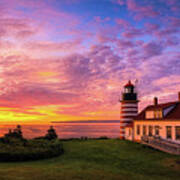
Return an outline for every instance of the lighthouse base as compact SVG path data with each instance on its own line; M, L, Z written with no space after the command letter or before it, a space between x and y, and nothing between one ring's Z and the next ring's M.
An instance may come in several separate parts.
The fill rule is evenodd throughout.
M125 137L124 136L120 136L120 140L125 140Z

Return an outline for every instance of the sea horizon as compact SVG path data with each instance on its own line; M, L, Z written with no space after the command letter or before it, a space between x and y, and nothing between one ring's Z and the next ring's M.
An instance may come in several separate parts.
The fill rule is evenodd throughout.
M65 121L52 121L50 122L54 124L57 123L118 123L121 121L119 120L69 120Z
M23 134L25 138L31 139L32 138L43 136L45 135L49 127L52 125L56 131L59 138L62 139L80 138L83 137L94 138L98 138L104 136L108 137L109 138L118 138L119 136L119 122L121 121L115 120L104 121L104 120L96 122L97 121L92 121L90 122L86 120L87 121L70 121L54 122L50 124L40 124L42 125L36 124L25 124L21 125ZM1 137L9 131L9 129L13 129L17 127L16 126L15 124L13 125L0 125L0 135Z

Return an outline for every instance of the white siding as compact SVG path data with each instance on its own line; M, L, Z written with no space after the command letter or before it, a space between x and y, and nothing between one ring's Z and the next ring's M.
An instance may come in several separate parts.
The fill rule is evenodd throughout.
M134 121L134 139L140 141L141 139L142 134L143 136L142 128L144 124L147 128L147 136L149 133L149 128L147 127L152 126L153 126L153 130L152 134L155 135L155 126L159 126L160 127L159 132L159 136L160 136L165 139L166 139L166 126L171 126L172 128L172 140L176 140L175 128L176 126L180 126L180 120L178 121L172 121L174 120L168 121L150 121L144 120L146 121ZM140 130L140 135L135 134L137 133L136 127L137 129L137 125L140 125L141 131Z
M131 103L125 103L127 104L123 104L120 106L125 107L137 107L137 104Z
M154 117L154 111L146 111L146 119L153 119Z

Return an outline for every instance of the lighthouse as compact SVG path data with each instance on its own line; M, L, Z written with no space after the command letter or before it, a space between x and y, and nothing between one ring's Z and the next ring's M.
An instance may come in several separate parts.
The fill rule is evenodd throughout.
M121 102L120 119L120 139L125 139L125 128L128 126L132 125L133 121L133 118L137 115L138 111L138 102L139 102L137 98L137 93L135 91L135 86L129 81L124 87L124 89L122 93L122 97L120 101Z

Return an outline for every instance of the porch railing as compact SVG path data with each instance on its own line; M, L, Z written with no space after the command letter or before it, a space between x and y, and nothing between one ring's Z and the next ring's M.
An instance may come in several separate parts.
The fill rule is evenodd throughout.
M174 142L164 139L160 138L162 137L152 136L142 136L141 138L141 142L144 144L148 145L156 149L158 149L165 152L173 154L180 155L180 144L178 144Z

